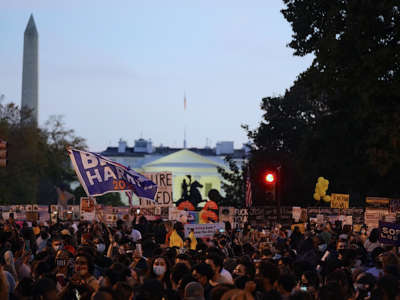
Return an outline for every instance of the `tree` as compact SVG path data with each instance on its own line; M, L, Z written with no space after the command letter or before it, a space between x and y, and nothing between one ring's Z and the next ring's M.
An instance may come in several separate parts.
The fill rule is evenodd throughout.
M398 2L393 0L378 1L342 0L323 1L313 0L283 0L286 6L281 12L292 26L293 32L292 40L289 45L297 56L314 55L313 64L299 76L292 86L280 97L268 97L262 100L262 108L265 112L263 121L257 129L249 132L249 137L254 144L250 164L253 179L257 175L252 171L261 163L282 165L284 197L289 204L295 199L305 203L311 203L313 185L320 175L330 179L330 191L350 193L352 202L355 198L358 204L363 203L365 195L399 196L400 177L396 175L400 164L400 83L399 77L400 71L400 10Z
M244 126L252 143L252 149L249 161L252 182L254 187L253 198L255 204L271 205L275 203L265 203L265 198L263 174L268 170L276 170L279 166L281 170L278 184L283 187L279 196L282 204L305 204L310 200L312 195L307 196L307 189L311 188L313 180L311 180L313 171L310 167L306 167L304 163L305 158L302 150L308 147L307 137L311 135L316 125L316 121L320 115L324 114L326 108L312 98L309 91L309 76L300 76L296 81L293 87L286 91L284 96L272 97L267 97L262 100L261 109L265 112L259 127L252 131L248 127Z
M66 146L81 148L85 147L84 140L75 136L73 130L67 130L59 117L50 119L51 121L44 129L38 128L35 124L30 121L30 111L20 110L14 103L6 104L0 103L0 137L8 141L8 155L9 163L7 167L0 170L0 203L5 204L36 203L43 204L54 203L57 199L57 195L54 189L58 186L68 190L71 182L76 181L76 177L72 171L66 151Z
M228 164L229 170L223 169L225 168L218 167L218 172L223 178L222 184L222 188L226 194L225 198L220 198L218 205L221 206L232 206L237 208L241 208L245 205L245 200L247 168L247 164L245 163L240 166L229 156L224 159Z

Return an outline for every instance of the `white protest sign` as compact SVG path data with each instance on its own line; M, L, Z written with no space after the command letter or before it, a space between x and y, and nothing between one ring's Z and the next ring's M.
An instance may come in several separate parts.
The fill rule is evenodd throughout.
M185 237L189 236L189 234L192 229L194 230L194 234L196 238L211 238L213 237L215 233L221 229L225 229L225 224L223 223L210 223L206 224L186 224L184 225L185 233Z
M149 207L157 205L158 206L173 206L173 198L172 192L173 178L171 172L152 172L142 174L147 178L153 181L158 187L158 189L153 202L139 197L139 203L140 207Z
M351 225L352 227L353 223L353 217L351 216L345 216L344 220L343 221L343 225Z
M96 220L95 219L95 203L93 198L85 197L81 197L80 202L80 216L81 220L90 221Z
M324 215L322 214L317 214L316 219L317 219L316 222L318 224L323 224L324 222Z
M300 219L302 211L301 207L292 207L292 218L296 221L294 222L298 222Z

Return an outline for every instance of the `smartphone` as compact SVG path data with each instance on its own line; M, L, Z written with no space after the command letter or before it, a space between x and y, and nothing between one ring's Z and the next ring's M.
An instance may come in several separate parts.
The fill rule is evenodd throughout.
M307 292L307 287L302 286L301 288L300 286L300 290L303 291Z
M136 212L138 214L140 214L140 209L137 209Z
M221 233L224 233L225 231L225 229L219 229L220 234Z

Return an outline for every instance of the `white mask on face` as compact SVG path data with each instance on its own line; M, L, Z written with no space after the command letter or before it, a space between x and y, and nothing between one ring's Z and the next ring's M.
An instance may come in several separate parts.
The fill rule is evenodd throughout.
M166 268L163 266L159 266L155 265L154 267L153 265L153 270L156 275L159 276L163 275L166 271Z
M99 243L101 244L97 244L97 245L96 248L97 246L97 251L101 253L104 252L105 248L105 244Z

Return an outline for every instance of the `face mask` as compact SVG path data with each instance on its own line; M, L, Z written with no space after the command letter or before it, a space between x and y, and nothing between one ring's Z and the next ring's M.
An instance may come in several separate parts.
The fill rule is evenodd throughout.
M97 247L97 251L101 253L104 252L105 248L105 244L104 244L100 243L102 244L97 244L96 247Z
M156 275L159 276L163 275L166 271L166 268L163 266L153 266L153 270Z
M322 244L318 246L318 249L320 252L324 252L326 250L327 246L327 244Z

